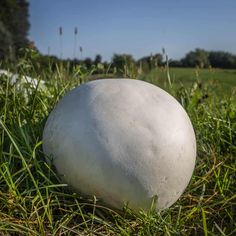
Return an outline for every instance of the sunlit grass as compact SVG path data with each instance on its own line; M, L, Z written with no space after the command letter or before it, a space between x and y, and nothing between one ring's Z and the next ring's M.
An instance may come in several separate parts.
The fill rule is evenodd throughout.
M172 83L178 88L184 86L191 87L194 82L198 82L199 84L204 83L213 94L215 96L220 96L223 98L227 98L230 96L236 103L236 70L208 68L203 69L197 68L169 68L169 72L171 79ZM165 67L161 67L151 71L148 75L142 75L141 78L145 80L158 85L167 89L169 89L168 86L167 71Z
M71 72L62 67L42 69L42 73L37 74L27 61L17 67L20 73L32 73L39 79L46 81L47 90L42 91L37 88L33 90L26 86L25 92L19 91L12 85L7 77L1 76L0 81L0 234L7 235L236 235L235 215L236 189L236 158L236 104L231 97L230 92L224 99L217 96L202 78L201 85L195 83L199 78L195 77L189 81L181 80L182 86L178 84L176 77L174 81L172 70L170 68L170 74L175 83L170 89L168 84L164 85L180 102L184 106L191 118L196 133L198 146L197 164L191 182L179 201L169 209L158 213L153 211L135 213L126 208L123 212L117 212L102 205L96 198L86 199L73 192L66 184L60 183L53 167L49 166L45 160L42 150L42 133L46 118L56 103L67 91L85 81L91 73L83 68L77 67Z

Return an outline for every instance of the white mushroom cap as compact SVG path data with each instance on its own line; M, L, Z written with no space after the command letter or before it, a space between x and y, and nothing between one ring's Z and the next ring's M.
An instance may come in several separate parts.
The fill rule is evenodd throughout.
M177 201L187 186L194 170L196 155L196 142L193 128L188 116L182 107L173 97L163 90L146 82L128 79L104 79L87 83L72 90L61 99L48 118L43 135L43 148L46 156L53 156L53 163L63 180L79 192L88 195L95 195L109 205L116 208L122 208L124 203L128 203L130 207L136 210L149 208L154 197L158 197L156 209L166 209Z

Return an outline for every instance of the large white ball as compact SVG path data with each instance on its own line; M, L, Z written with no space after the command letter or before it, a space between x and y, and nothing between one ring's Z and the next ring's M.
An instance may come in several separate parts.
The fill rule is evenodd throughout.
M126 204L135 210L149 208L153 202L153 198L157 198L155 209L159 210L167 208L177 201L187 186L194 170L196 155L196 142L193 128L188 116L182 107L173 97L163 90L151 84L139 80L123 79L103 79L84 84L68 92L59 102L49 116L43 134L43 150L47 157L51 157L54 165L64 181L80 193L87 195L94 195L113 207L121 209Z

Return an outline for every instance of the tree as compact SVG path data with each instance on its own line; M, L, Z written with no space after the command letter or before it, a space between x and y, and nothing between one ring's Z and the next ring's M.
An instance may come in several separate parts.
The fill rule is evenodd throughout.
M191 51L188 53L186 55L182 60L183 65L189 67L193 67L197 66L201 68L207 67L209 66L209 62L208 58L209 54L208 52L202 49L198 49L198 47L195 51Z
M88 57L89 58L85 58L84 61L84 63L87 69L90 69L92 67L93 63L92 59Z
M100 63L102 63L102 56L99 54L98 53L95 57L94 64L97 65Z
M183 67L182 61L180 60L170 60L169 62L169 66L172 67Z
M9 55L9 57L13 57L12 56L11 50L13 46L13 41L11 33L8 31L1 21L0 22L0 59L4 57L5 55Z
M209 54L209 61L211 66L221 68L236 68L236 56L230 53L219 51L211 51Z
M114 68L115 69L117 74L122 76L129 77L135 77L137 73L137 68L136 63L132 55L126 54L114 54L113 58L112 59L112 64Z
M27 47L28 43L28 41L27 36L30 25L28 19L28 9L29 5L28 1L24 0L1 0L0 3L0 38L3 42L2 38L6 38L4 44L0 44L0 47L1 57L6 57L6 53L9 51L5 49L8 48L12 48L12 52L16 52L16 54L18 53L18 49L21 48Z
M162 54L157 53L153 55L151 54L150 56L142 57L142 58L138 60L138 64L140 68L142 71L143 72L147 72L157 67L162 65L163 61L163 57Z

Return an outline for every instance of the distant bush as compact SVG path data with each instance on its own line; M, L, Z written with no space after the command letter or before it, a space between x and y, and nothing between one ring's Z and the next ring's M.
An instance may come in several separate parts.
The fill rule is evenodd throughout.
M195 67L206 68L210 66L218 68L227 68L229 69L236 68L236 55L231 54L231 53L220 51L208 51L201 49L196 49L195 51L191 51L180 61L183 66L188 67Z

